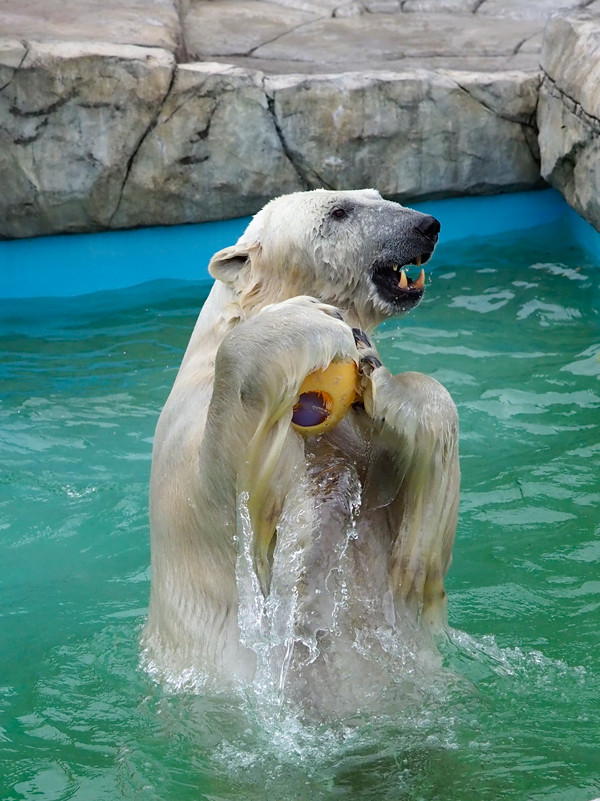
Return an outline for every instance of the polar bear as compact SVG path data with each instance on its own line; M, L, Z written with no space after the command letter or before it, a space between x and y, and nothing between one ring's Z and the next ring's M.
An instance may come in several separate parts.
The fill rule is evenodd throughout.
M383 319L411 310L423 296L424 274L411 281L402 268L425 263L434 251L440 226L435 218L383 199L376 190L348 191L315 190L278 197L256 214L236 244L215 254L208 269L216 281L201 312L155 432L150 490L151 598L142 642L153 663L170 676L196 671L219 682L251 682L257 670L257 651L248 635L248 609L259 618L275 614L269 595L279 592L279 609L286 608L286 636L281 641L286 681L305 687L310 678L333 686L347 676L369 673L369 657L358 647L363 629L401 631L404 639L422 635L422 642L445 625L446 601L443 580L450 563L457 518L459 485L457 412L449 393L436 380L413 371L394 376L383 366L368 337ZM346 359L356 365L361 395L336 426L316 436L305 436L291 423L302 383L309 374Z

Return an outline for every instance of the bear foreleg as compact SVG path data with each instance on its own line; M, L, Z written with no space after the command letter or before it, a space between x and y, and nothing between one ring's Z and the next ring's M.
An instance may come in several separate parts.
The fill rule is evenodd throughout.
M210 489L217 497L220 493L219 484L235 484L237 505L246 508L253 533L253 556L254 566L263 594L269 594L270 564L276 527L291 480L299 478L293 474L304 464L302 439L290 426L293 406L302 383L307 375L339 359L354 359L358 364L359 358L352 330L341 318L336 309L309 297L301 296L270 306L232 330L222 343L216 357L214 390L209 408L200 461L205 465L214 465L209 480L217 483Z
M460 475L458 457L458 419L455 405L446 389L431 377L415 372L393 375L376 361L370 372L370 393L366 394L365 405L374 422L373 450L380 453L378 471L383 481L371 476L371 482L393 485L394 489L387 499L397 530L390 561L390 582L392 593L406 604L418 618L436 631L446 623L446 596L443 580L449 567L457 521ZM363 350L363 358L369 354Z

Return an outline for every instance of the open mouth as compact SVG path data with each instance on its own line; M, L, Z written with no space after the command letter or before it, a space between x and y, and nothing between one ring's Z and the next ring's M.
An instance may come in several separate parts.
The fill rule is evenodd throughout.
M413 266L420 267L430 259L432 252L425 252L417 255L409 261L404 263L394 262L388 259L379 261L375 264L372 277L373 282L381 299L395 306L401 311L410 308L418 303L423 294L425 283L425 273L422 267L416 279L408 276L406 271L408 267Z

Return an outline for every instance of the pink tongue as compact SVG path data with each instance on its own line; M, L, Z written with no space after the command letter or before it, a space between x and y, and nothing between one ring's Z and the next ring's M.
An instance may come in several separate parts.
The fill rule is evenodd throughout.
M301 394L299 399L293 410L292 422L297 425L303 427L309 427L319 425L325 421L329 416L323 396L318 392L309 392Z

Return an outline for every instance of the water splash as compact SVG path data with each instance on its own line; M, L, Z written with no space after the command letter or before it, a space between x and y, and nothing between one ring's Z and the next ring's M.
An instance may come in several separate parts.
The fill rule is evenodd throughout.
M403 710L419 704L444 672L432 637L390 593L387 575L388 553L375 532L360 528L362 487L357 470L343 454L308 454L306 472L299 469L278 524L269 596L262 595L253 562L253 532L246 494L238 497L238 556L236 574L239 601L238 620L242 642L256 654L256 673L249 693L268 726L275 716L335 720L361 719L362 714L384 709L390 702Z
M252 690L270 706L280 709L287 699L286 688L291 668L297 674L310 667L322 654L321 642L325 631L331 639L343 634L341 620L348 607L350 591L347 577L351 572L348 553L349 543L357 537L356 520L360 509L361 487L355 470L348 471L336 485L339 494L335 501L343 506L347 522L330 542L324 543L324 528L327 524L327 493L331 491L330 482L320 476L316 488L321 494L321 503L315 503L315 478L299 470L286 501L277 529L277 541L273 556L270 591L266 599L262 594L253 563L253 532L246 493L238 496L238 556L236 572L238 591L238 621L242 642L256 654L258 664ZM318 570L314 567L324 546L329 552Z

